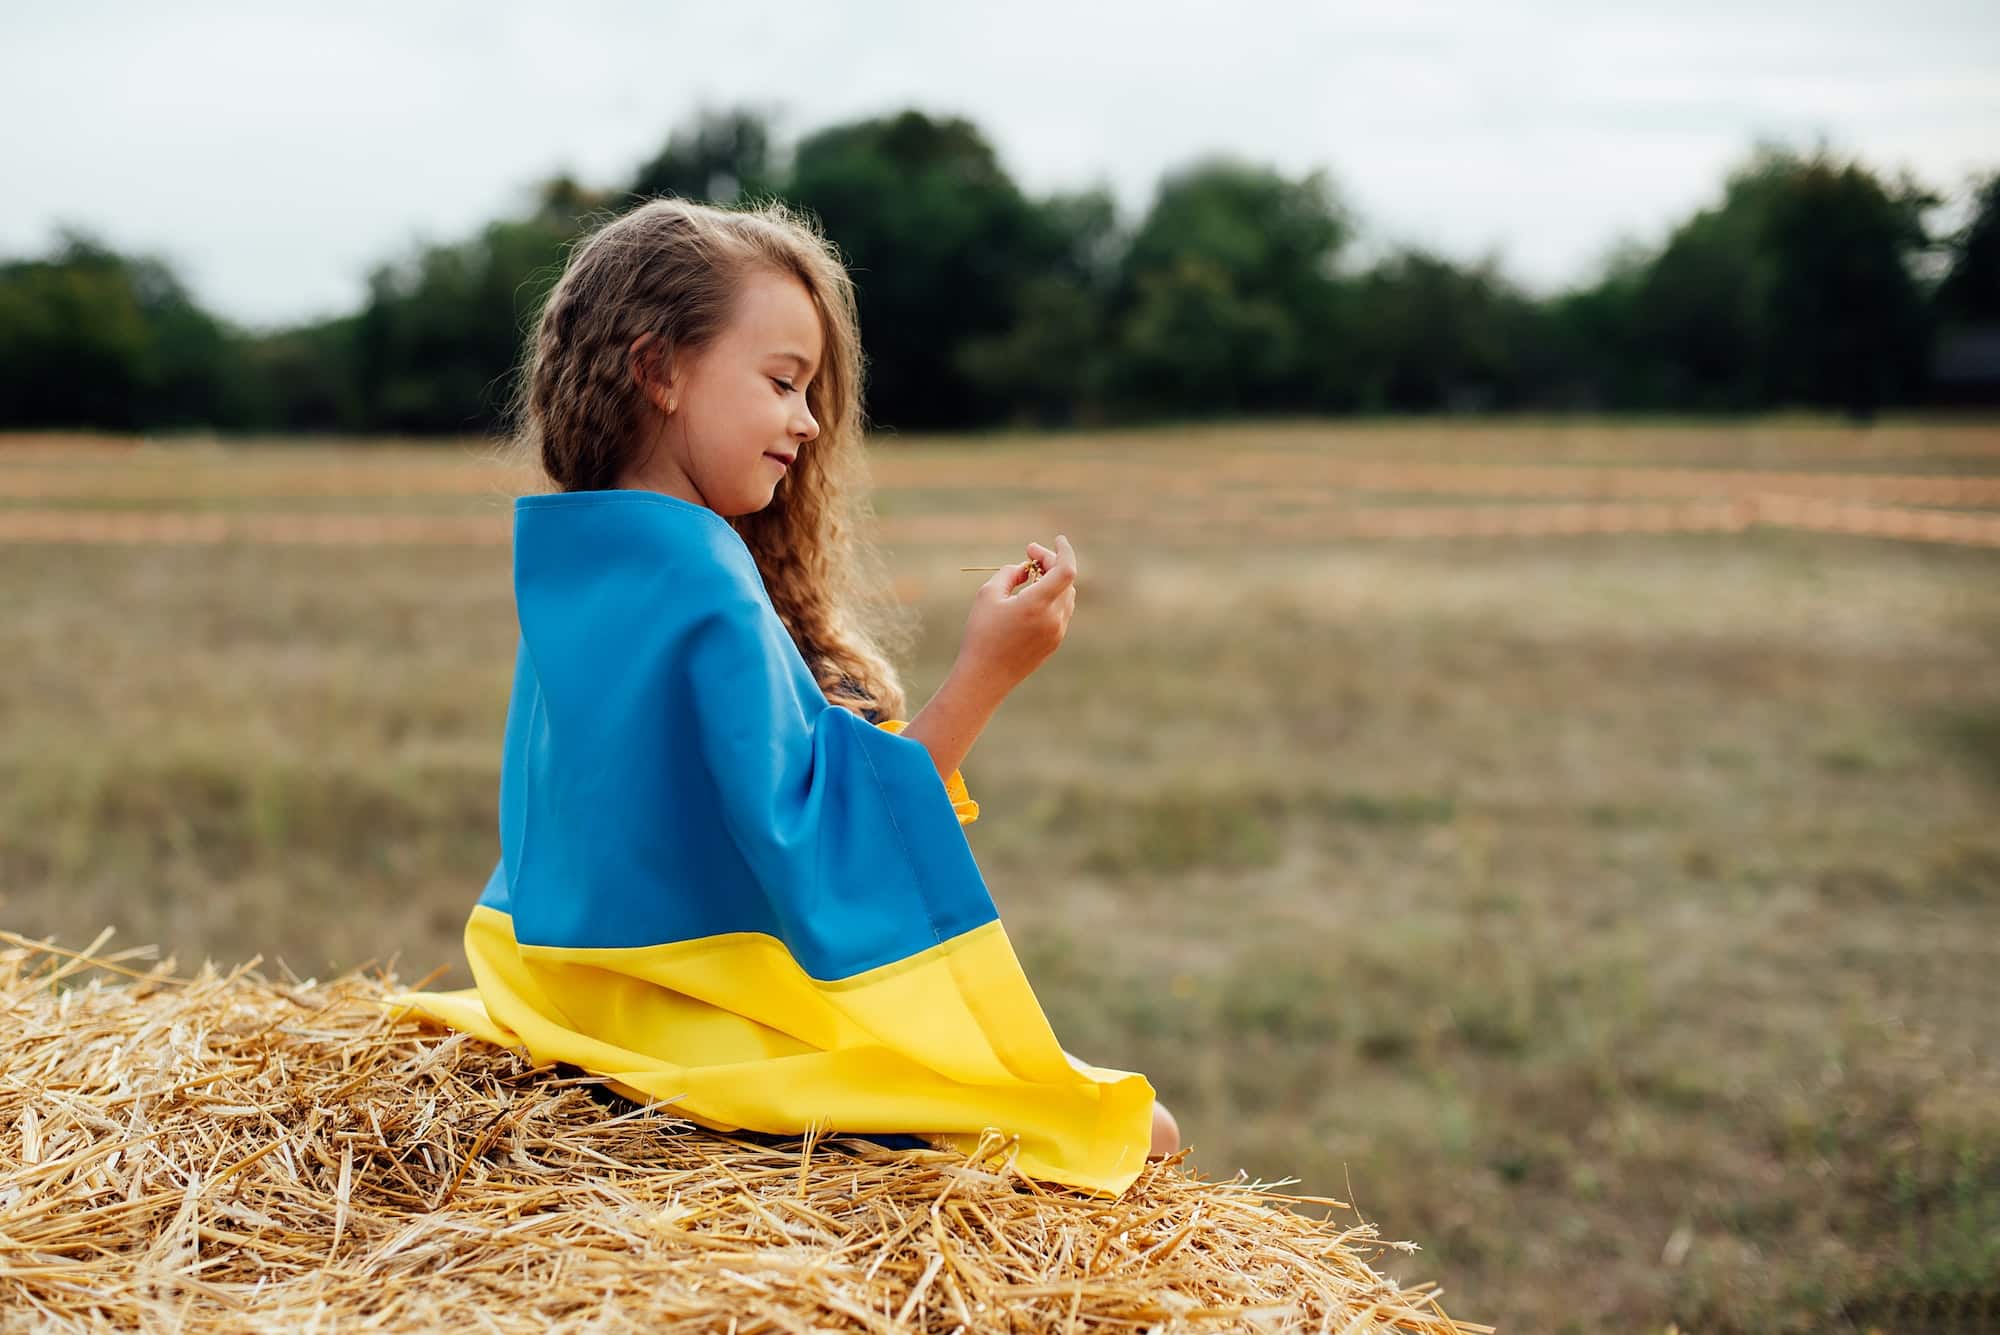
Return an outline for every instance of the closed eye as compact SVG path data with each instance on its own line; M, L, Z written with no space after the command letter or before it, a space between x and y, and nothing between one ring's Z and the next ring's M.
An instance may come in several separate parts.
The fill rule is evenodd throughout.
M773 383L777 385L780 389L786 392L792 392L796 389L792 383L775 378L773 378Z

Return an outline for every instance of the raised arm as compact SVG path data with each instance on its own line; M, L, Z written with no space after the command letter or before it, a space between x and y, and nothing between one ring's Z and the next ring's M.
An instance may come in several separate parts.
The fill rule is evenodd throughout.
M942 687L902 731L904 735L920 741L928 748L941 775L948 776L959 767L1004 698L1056 650L1065 636L1075 601L1076 557L1065 536L1059 535L1055 550L1030 542L1025 550L1043 573L1033 578L1026 562L1000 569L977 592L966 625L960 652Z
M942 778L960 769L972 746L992 718L1007 693L1003 687L972 672L954 669L928 702L902 730L902 735L922 742L929 751Z

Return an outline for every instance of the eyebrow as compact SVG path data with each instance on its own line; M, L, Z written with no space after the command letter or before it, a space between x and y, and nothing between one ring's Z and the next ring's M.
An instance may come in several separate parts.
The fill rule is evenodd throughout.
M797 352L786 351L770 354L778 359L794 361L801 370L813 367L813 364Z

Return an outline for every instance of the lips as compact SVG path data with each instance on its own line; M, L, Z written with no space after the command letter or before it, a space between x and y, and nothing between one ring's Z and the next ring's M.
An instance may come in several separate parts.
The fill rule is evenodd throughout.
M765 457L773 459L788 467L792 464L796 456L794 455L783 455L772 452L766 452Z

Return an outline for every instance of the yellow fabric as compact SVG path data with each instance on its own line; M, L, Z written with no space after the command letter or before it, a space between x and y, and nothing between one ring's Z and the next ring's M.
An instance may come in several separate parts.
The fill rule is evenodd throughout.
M945 786L961 825L968 825L977 820L979 809L977 802L971 799L960 771L955 769L945 780ZM902 733L907 725L904 720L886 720L875 725L882 730L898 734Z
M1019 1136L1018 1166L1030 1176L1111 1195L1121 1194L1142 1168L1150 1145L1154 1089L1141 1074L1092 1067L1069 1057L1058 1044L998 919L915 955L837 982L809 978L777 938L748 932L635 948L563 948L519 944L507 913L477 905L465 930L465 950L477 986L457 991L407 994L391 999L489 1041L606 1076L617 1091L641 1101L672 1100L672 1112L709 1128L798 1135L811 1123L832 1133L916 1133L935 1143L969 1152L986 1126ZM962 825L976 819L977 807L957 771L946 782Z

